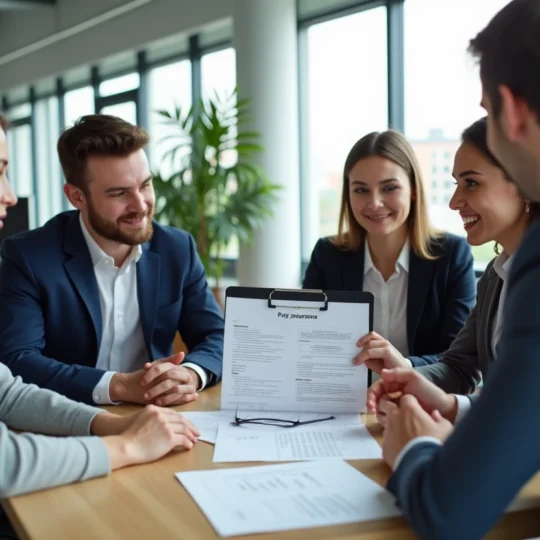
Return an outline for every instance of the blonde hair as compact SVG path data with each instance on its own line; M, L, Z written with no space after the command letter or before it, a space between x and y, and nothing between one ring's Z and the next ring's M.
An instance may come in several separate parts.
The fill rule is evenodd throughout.
M411 186L411 190L414 194L408 218L408 236L413 250L419 257L429 260L433 260L437 258L432 251L433 245L443 233L433 227L429 220L422 176L419 164L412 147L402 134L393 130L383 132L373 132L363 137L352 147L345 161L343 176L343 188L338 230L338 234L332 239L333 243L345 251L355 251L360 247L365 239L366 231L355 219L350 202L349 175L353 167L361 160L374 156L378 156L389 160L400 166L407 173Z

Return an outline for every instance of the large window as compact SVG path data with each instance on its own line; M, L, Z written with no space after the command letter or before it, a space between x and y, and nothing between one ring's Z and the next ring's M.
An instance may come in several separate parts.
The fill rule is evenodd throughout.
M165 176L171 175L173 168L169 160L165 158L165 153L176 143L162 139L179 131L177 129L163 124L163 120L158 113L159 110L166 110L173 113L175 107L180 107L183 114L187 113L192 104L191 89L191 64L189 60L184 60L153 69L149 72L149 119L151 140L150 141L150 157L152 169L160 172Z
M203 100L212 99L224 100L230 97L236 86L236 60L234 48L223 49L203 55L201 59L201 74L202 96ZM221 256L232 259L238 258L239 254L239 245L237 237L233 237L225 249L221 252ZM227 166L236 163L236 153L231 151L223 154L223 163Z
M62 210L63 197L61 172L56 147L57 140L60 132L58 121L58 101L57 96L38 100L35 105L37 137L38 143L36 148L37 154L37 190L38 216L37 225L41 225Z
M17 196L24 197L33 197L32 167L31 127L29 123L11 128L11 139L13 142L11 148L12 161L15 166L14 171L16 178L14 183Z
M108 96L132 90L138 89L140 84L140 78L139 73L133 72L122 76L106 80L100 83L99 88L99 95L102 97Z
M426 190L433 222L439 227L464 236L463 224L457 213L449 209L448 204L454 190L451 174L454 155L459 143L460 132L485 113L480 107L481 87L475 63L467 54L468 43L509 0L406 0L405 5L405 134L413 144L420 160L426 181ZM491 244L473 248L475 260L480 263L488 262L494 255Z
M84 115L92 114L95 112L94 91L92 87L87 86L66 93L64 98L65 110L65 127L69 127L80 117Z
M201 61L201 72L202 94L203 99L213 98L216 93L220 97L224 97L229 96L236 86L236 69L235 52L233 48L227 48L203 55Z
M307 31L301 36L304 54L301 60L305 73L300 83L302 92L303 122L302 128L304 154L302 175L303 189L302 213L303 227L302 255L304 260L308 259L314 244L319 237L335 234L337 230L342 186L342 172L345 159L353 144L360 138L371 131L387 129L388 121L387 33L386 8L380 7L308 27Z
M132 124L137 125L137 107L135 101L128 101L119 103L102 107L99 112L102 114L116 116Z

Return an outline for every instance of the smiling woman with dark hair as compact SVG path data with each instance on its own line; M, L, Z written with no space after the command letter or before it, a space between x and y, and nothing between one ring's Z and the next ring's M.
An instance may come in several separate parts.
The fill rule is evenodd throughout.
M475 246L495 241L497 252L502 251L487 266L478 284L476 304L464 327L438 363L418 368L420 373L448 393L455 394L471 394L482 378L486 379L496 357L496 349L501 334L503 306L505 302L507 277L514 254L530 224L540 216L540 205L524 199L520 194L515 184L510 181L508 174L487 146L487 118L481 118L463 131L461 144L455 155L453 174L456 180L456 189L449 206L461 215L469 244ZM449 401L449 419L454 420L459 407L459 416L463 415L472 402L466 397L459 396ZM378 413L379 422L384 425L387 419L379 408ZM371 389L376 392L382 383L378 380Z

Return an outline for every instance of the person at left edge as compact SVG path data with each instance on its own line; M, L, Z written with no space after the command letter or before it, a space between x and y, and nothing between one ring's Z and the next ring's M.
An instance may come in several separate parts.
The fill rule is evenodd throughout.
M64 192L76 211L62 212L40 228L8 238L2 243L0 269L0 360L26 382L55 391L77 401L100 404L124 402L176 405L196 400L200 390L221 380L224 327L223 315L208 286L193 238L184 231L160 225L153 220L155 197L150 169L144 149L150 138L144 130L116 117L105 115L89 115L81 118L62 134L58 142L58 153L66 181ZM173 339L178 329L190 353L183 363L183 353L171 357Z
M320 239L314 249L304 277L303 288L366 291L374 294L374 331L361 338L357 344L362 349L353 360L355 364L366 363L367 367L378 373L384 368L419 366L437 363L462 328L474 304L476 289L471 251L464 238L437 231L430 225L421 170L413 149L401 133L391 130L383 132L373 132L361 138L350 151L344 164L342 198L338 232L337 236Z

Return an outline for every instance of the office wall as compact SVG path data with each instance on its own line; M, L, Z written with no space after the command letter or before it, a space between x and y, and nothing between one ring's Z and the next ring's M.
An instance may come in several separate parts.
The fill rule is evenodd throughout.
M130 5L133 0L58 0L55 8L40 8L35 10L4 12L0 18L0 64L2 71L0 82L0 92L50 76L56 75L75 67L94 63L105 57L127 50L139 48L150 42L175 34L195 31L208 24L231 17L233 9L233 0L151 0L146 4L115 18L7 63L2 59L6 54L67 29L123 5Z

